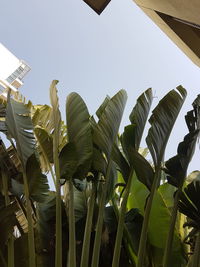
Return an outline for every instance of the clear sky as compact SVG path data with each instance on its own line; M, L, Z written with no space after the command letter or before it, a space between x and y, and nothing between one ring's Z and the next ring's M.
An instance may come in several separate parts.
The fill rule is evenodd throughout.
M186 132L184 117L185 113L191 109L191 104L200 92L200 70L175 45L136 5L132 0L112 0L100 17L81 0L20 0L16 1L8 0L1 2L0 30L1 42L18 57L25 60L30 65L32 69L25 79L25 83L20 92L35 104L49 104L49 86L52 79L57 79L61 82L58 84L60 104L64 119L64 108L66 96L72 91L78 92L85 100L92 115L107 94L112 95L122 88L126 89L129 97L122 124L123 127L128 121L128 116L137 98L146 88L153 87L155 97L154 104L171 89L180 84L188 90L188 96L176 125L167 150L166 159L175 154L177 145L183 138ZM199 149L189 170L199 169Z

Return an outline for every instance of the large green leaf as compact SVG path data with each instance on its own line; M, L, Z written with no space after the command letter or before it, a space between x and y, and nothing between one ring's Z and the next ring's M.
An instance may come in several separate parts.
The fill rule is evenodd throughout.
M100 119L101 116L106 107L110 100L110 97L108 96L107 95L103 102L100 106L96 112L97 117Z
M8 102L6 112L6 123L8 130L10 136L15 139L18 153L21 160L24 166L25 166L28 159L34 152L35 150L35 140L33 132L33 127L30 116L29 117L29 112L25 105L21 102L18 102L9 97L8 98Z
M169 224L171 217L171 213L173 205L174 196L175 188L169 184L165 183L165 184L161 185L157 191L153 203L150 218L148 232L148 242L151 246L149 248L149 252L152 256L156 258L157 264L162 265L162 257L158 257L157 253L161 253L163 255L169 228ZM132 181L131 192L128 201L128 209L137 208L140 210L141 214L144 214L145 205L147 197L148 197L149 193L148 189L135 177ZM174 242L172 252L173 262L177 262L175 266L180 266L180 262L182 262L184 255L182 246L182 242L180 238L179 227L179 222L177 222L174 238Z
M130 157L130 163L134 169L136 173L137 177L142 183L146 185L149 190L151 190L152 182L153 184L154 175L154 171L152 167L148 161L139 153L135 150L130 148L129 151Z
M30 197L35 201L39 202L43 202L45 201L48 194L49 189L48 180L46 175L42 174L39 163L34 153L28 160L26 166L26 170L28 181Z
M35 128L40 127L45 130L49 137L52 137L54 126L53 108L47 105L32 105L30 110L31 110L32 121ZM60 124L59 135L59 150L61 150L63 148L67 141L66 130L66 126L62 120Z
M197 179L194 180L194 181L184 188L184 190L181 194L179 204L179 211L187 216L192 220L194 221L194 225L195 223L199 229L200 221L200 197L199 199L200 191L200 181Z
M66 112L67 128L68 142L74 143L75 147L78 157L78 167L76 172L74 176L77 178L83 179L89 170L91 165L92 159L93 147L92 140L92 136L90 122L90 116L86 105L82 98L76 93L72 93L68 95L66 103Z
M129 175L130 171L130 167L125 157L120 150L120 148L116 145L118 144L114 144L112 153L112 157L113 161L117 164L117 167L122 174L124 178L125 181L127 182Z
M91 169L92 172L98 172L102 173L105 177L106 171L107 163L105 158L100 150L95 147L93 149L93 155Z
M49 186L47 176L42 173L40 167L39 163L34 153L28 160L26 166L26 173L28 180L28 184L30 196L33 201L41 202L45 201L49 191ZM24 187L22 183L22 177L20 177L20 173L19 172L18 177L15 177L15 179L11 179L11 187L10 189L13 194L18 197L22 197L24 193Z
M174 188L170 185L166 183L166 184L161 185L155 195L151 211L149 226L149 230L148 234L150 243L156 247L160 248L164 248L166 243L166 240L168 235L169 227L171 216L171 211L173 206L173 202ZM175 229L174 241L173 246L173 250L180 250L181 246L181 240L180 240L178 231ZM159 235L155 234L159 232Z
M127 94L124 90L120 90L117 94L112 97L101 114L98 124L95 125L93 131L93 139L95 144L109 157L111 153L113 147L113 143L117 140L115 140L118 132L119 127L122 117L127 98Z
M67 143L63 148L60 153L59 156L60 169L61 175L61 179L67 179L67 180L71 179L76 171L78 162L78 158L77 156L75 144L71 143Z
M168 182L173 185L177 187L181 186L182 185L187 173L187 169L190 162L194 153L194 152L199 134L200 128L200 96L198 96L193 103L193 110L190 111L186 114L185 119L188 127L189 133L185 136L183 142L179 143L177 151L177 155L169 159L165 164L165 172L167 173L168 177Z
M154 162L155 166L159 165L163 158L165 149L171 132L180 110L186 97L186 90L182 86L178 86L176 90L171 90L168 94L164 96L156 107L153 111L149 121L151 125L146 140L148 147Z
M152 102L153 99L152 90L153 89L149 88L142 94L140 96L137 100L137 102L132 111L129 117L131 124L135 126L134 129L134 135L132 136L134 144L134 148L138 151L139 147L142 137L145 125L148 117Z
M142 170L141 166L142 162L138 160L143 156L139 157L137 151L138 151L142 136L144 129L148 116L152 101L153 97L151 88L143 93L137 100L136 104L131 112L130 117L131 125L126 126L123 133L120 138L124 154L125 154L130 166L135 167L139 164L134 162L138 161L137 162L141 163L137 170ZM127 181L129 175L130 169L125 159L119 149L115 148L113 152L114 160L118 165L124 177L125 181ZM150 167L150 172L147 171L146 173L149 173L148 177L144 176L144 172L139 176L143 181L146 180L146 185L150 188L150 182L153 178L149 178L152 174L151 165ZM146 169L146 165L150 166L144 163L144 169ZM145 160L144 158L143 164Z
M51 107L47 105L34 105L36 106L32 106L31 112L32 116L32 121L34 125L35 126L39 126L43 128L49 133L54 129L53 120L52 115L53 117L52 107Z
M34 131L38 144L37 146L40 158L41 166L42 170L46 172L49 171L49 164L53 163L53 139L51 135L43 128L39 126L34 127Z

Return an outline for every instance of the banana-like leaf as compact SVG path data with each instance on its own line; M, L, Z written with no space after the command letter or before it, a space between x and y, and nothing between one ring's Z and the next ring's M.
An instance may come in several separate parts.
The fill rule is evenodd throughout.
M134 129L134 133L132 137L133 139L134 147L137 151L139 148L140 144L144 129L149 113L153 99L152 90L153 89L149 88L142 94L140 96L137 100L137 102L131 113L129 117L130 120L132 125L135 125Z
M48 134L48 132L43 128L39 126L37 126L34 128L34 132L36 136L39 143L39 147L40 147L42 151L44 151L46 155L49 162L52 163L53 163L53 143L52 136Z
M93 128L93 140L96 145L105 153L108 158L110 157L113 146L113 144L115 141L118 131L127 99L127 95L125 90L120 90L117 94L112 97L109 102L104 109L98 122Z
M49 133L54 129L52 118L53 114L52 109L53 108L47 105L34 105L36 106L32 106L31 112L32 116L32 121L34 126L39 126L43 128Z
M89 170L91 165L92 159L93 150L92 137L90 122L90 116L86 105L82 98L76 93L72 93L68 95L66 103L66 111L67 129L68 141L75 144L76 151L78 156L78 165L77 170L74 176L76 178L83 179Z
M28 183L30 196L33 200L39 202L43 202L45 201L48 194L49 188L47 176L41 173L41 171L39 163L34 153L28 160L26 166L26 171L28 179Z
M110 174L108 178L108 186L107 190L106 203L107 203L112 199L115 186L117 179L117 172L116 165L114 161L112 161L111 166Z
M152 101L153 98L152 93L152 89L150 88L144 92L137 100L137 102L132 111L129 118L132 124L125 127L124 132L121 136L120 139L122 145L123 151L129 163L130 164L128 164L119 149L115 148L114 147L113 156L115 161L118 165L124 177L125 181L127 181L129 175L130 169L129 165L131 166L133 161L133 156L139 154L135 152L137 152L138 151L142 136L144 129L148 116ZM148 178L146 177L147 182L146 183L149 188L150 184L149 177ZM144 173L142 175L142 179L145 180ZM138 161L138 157L136 157L136 161ZM150 175L152 172L151 170Z
M175 188L169 184L165 183L159 187L155 195L151 212L148 231L148 236L149 250L153 257L156 257L157 262L158 266L162 265L162 258L153 254L159 251L163 255L169 228L169 225L171 217L171 213L173 205ZM135 177L132 180L132 184L130 194L128 201L128 209L136 208L139 209L142 215L144 214L145 205L149 192L147 188ZM184 254L181 242L179 230L179 221L177 221L176 229L174 236L174 242L172 250L172 262L179 262L174 265L176 266L180 266L180 262L183 262Z
M9 97L8 96L8 100L6 112L6 123L8 130L10 136L15 139L18 153L23 165L25 166L28 159L34 152L35 150L35 140L33 132L33 127L30 116L29 117L29 112L25 105L21 102L18 102Z
M45 201L48 194L49 190L48 180L46 175L42 174L39 163L34 153L28 160L26 166L26 175L27 173L29 191L31 199L37 202L43 202ZM11 187L10 189L12 193L16 196L21 197L24 193L24 187L20 180L21 179L15 177L15 179L11 179Z
M105 177L106 171L107 163L105 158L100 150L95 147L93 149L93 155L91 169L92 172L98 172L102 173Z
M16 148L11 145L11 146L7 148L7 152L10 160L15 167L20 173L21 169L22 171L21 164L18 153L17 152Z
M189 132L184 138L184 140L180 143L179 143L177 151L177 155L169 159L165 164L165 171L167 174L168 182L173 185L177 187L182 184L186 176L188 166L193 156L197 140L199 135L200 127L200 96L198 96L193 103L193 110L189 111L185 117Z
M153 111L149 121L151 125L146 140L147 144L155 165L156 166L160 165L160 164L163 159L165 149L171 132L180 110L183 104L186 97L186 90L181 86L177 86L176 90L172 90L161 100L157 106Z
M123 155L119 148L116 144L114 144L112 153L112 157L113 161L117 164L117 167L122 174L125 181L126 183L128 180L129 175L130 171L130 167L129 164L126 159Z
M130 147L129 152L130 150L129 154L130 154L132 158L130 158L130 163L133 167L135 171L139 181L141 182L150 190L153 183L154 175L154 171L152 167L148 161L139 153L135 150Z
M0 248L2 248L8 240L9 236L13 233L14 229L14 227L17 223L15 212L17 211L18 207L17 208L17 203L15 202L12 203L7 206L6 207L4 203L3 205L3 198L1 194L0 196L0 202L1 200L0 207L0 237L1 235L0 242Z
M49 164L53 163L53 140L52 135L51 135L43 128L39 126L36 126L34 129L34 133L36 137L38 144L37 146L40 158L41 166L42 170L45 172L49 171Z
M61 179L67 179L67 180L71 179L76 171L78 162L78 156L77 158L76 148L74 144L72 143L67 143L61 151L59 155L60 168L61 174Z
M200 201L199 197L200 193L200 182L199 180L195 180L186 187L184 189L180 196L179 205L179 211L187 216L192 220L194 221L194 225L195 223L199 228L200 222Z
M31 109L32 121L34 126L36 127L40 127L46 131L48 133L49 137L51 136L52 138L52 134L54 129L54 124L53 111L52 107L51 107L47 105L37 105L33 106L32 104L30 111ZM64 124L62 120L61 123L59 131L60 131L59 136L59 150L61 150L67 142L66 130L66 126Z
M107 95L103 102L100 106L96 112L97 117L100 119L101 116L106 107L110 100L110 97L108 96Z

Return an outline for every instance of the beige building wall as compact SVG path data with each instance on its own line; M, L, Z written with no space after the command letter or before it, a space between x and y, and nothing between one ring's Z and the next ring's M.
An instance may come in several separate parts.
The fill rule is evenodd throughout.
M137 0L132 0L137 4L167 35L196 65L200 66L200 0Z

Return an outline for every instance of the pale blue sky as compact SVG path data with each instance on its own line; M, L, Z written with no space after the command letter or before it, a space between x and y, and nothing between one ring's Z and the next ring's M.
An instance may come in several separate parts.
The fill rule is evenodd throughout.
M185 124L183 117L187 111L191 109L191 103L200 91L200 71L168 38L136 5L132 0L112 0L100 17L81 0L28 0L7 0L1 2L0 30L1 42L18 57L24 59L30 65L32 69L25 79L25 83L21 91L28 99L32 100L34 104L49 104L49 86L52 79L58 79L60 82L58 87L61 107L63 114L66 96L70 91L76 91L83 97L87 104L92 114L103 100L106 94L112 95L122 88L126 89L129 97L123 121L123 125L128 122L128 116L137 98L145 89L152 87L157 97L154 101L155 105L160 97L181 83L188 91L188 96L178 120L167 151L166 159L176 153L177 144L181 141L186 131ZM199 150L198 152L189 170L199 169Z

